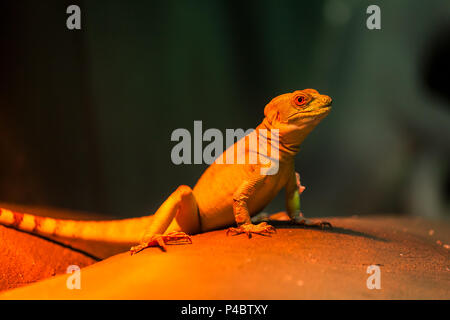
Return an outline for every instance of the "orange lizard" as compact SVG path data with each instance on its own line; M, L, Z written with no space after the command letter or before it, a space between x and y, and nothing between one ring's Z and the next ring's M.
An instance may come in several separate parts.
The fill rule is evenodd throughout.
M253 234L269 235L276 231L274 227L264 222L253 224L250 218L262 210L278 193L284 187L286 191L286 202L287 212L292 222L296 224L310 226L331 227L330 223L322 221L312 221L304 218L300 210L300 195L305 187L301 185L299 175L294 170L294 157L299 151L301 143L319 122L330 113L332 100L329 96L319 94L315 89L304 89L281 95L270 101L264 109L265 118L255 131L243 138L249 142L252 134L256 135L268 145L273 145L275 140L271 133L277 131L277 145L278 151L276 174L264 174L262 170L269 163L260 159L255 163L222 161L230 151L238 158L249 159L251 155L265 156L268 161L270 157L261 154L259 147L248 143L241 150L237 146L239 141L225 151L203 174L193 189L184 185L180 186L170 195L153 215L137 218L118 220L100 221L62 220L35 216L30 214L14 212L0 208L0 224L48 237L52 236L117 243L138 243L130 249L132 255L148 247L158 246L165 250L165 245L175 243L192 243L189 235L221 228L228 227L227 234L246 234L249 238ZM237 227L231 227L235 222Z

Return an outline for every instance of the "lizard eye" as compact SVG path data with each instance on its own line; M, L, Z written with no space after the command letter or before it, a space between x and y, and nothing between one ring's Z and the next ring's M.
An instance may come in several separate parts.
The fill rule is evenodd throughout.
M306 104L308 100L306 96L304 95L299 95L294 98L294 103L298 106L302 106Z

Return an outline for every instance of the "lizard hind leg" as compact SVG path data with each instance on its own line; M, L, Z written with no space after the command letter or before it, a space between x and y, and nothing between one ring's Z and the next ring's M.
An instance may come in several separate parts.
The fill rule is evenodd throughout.
M130 249L131 254L136 253L148 247L160 247L163 251L167 251L165 245L172 244L180 244L193 243L189 234L194 234L200 232L200 226L197 203L191 188L187 186L182 185L175 190L160 207L155 214L151 224L146 230L139 245L135 246Z

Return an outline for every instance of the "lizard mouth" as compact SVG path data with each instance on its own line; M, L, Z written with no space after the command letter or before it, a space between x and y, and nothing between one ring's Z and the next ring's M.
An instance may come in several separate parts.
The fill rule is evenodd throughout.
M331 105L332 105L332 101L331 99L328 103L314 110L309 110L311 111L305 112L305 113L311 116L316 116L324 114L328 114L332 108Z
M310 111L310 112L305 113L305 116L312 117L310 116L315 117L323 115L327 115L331 110L331 106L327 105L329 106L324 106L319 109Z
M288 117L288 120L304 118L309 118L312 120L318 117L323 115L326 116L331 110L331 101L330 103L321 107L317 109L295 113Z

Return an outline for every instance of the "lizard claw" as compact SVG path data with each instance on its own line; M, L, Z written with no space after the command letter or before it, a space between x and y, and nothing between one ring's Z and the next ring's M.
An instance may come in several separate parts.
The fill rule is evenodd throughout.
M333 229L332 224L326 221L314 221L301 217L300 218L300 219L292 221L297 225L305 226L318 227L319 227L323 229L327 227L328 228Z
M273 233L276 233L276 229L273 226L269 225L265 222L262 222L257 225L256 225L250 223L244 224L236 228L233 227L228 229L226 233L228 237L231 232L233 236L245 233L248 237L248 238L252 238L252 234L257 234L265 236L269 236Z
M132 255L139 252L148 247L160 247L161 251L167 252L166 245L179 244L192 244L192 240L190 236L183 232L177 232L175 231L168 234L162 235L161 234L155 235L148 241L143 242L137 246L133 246L130 250L130 254Z

